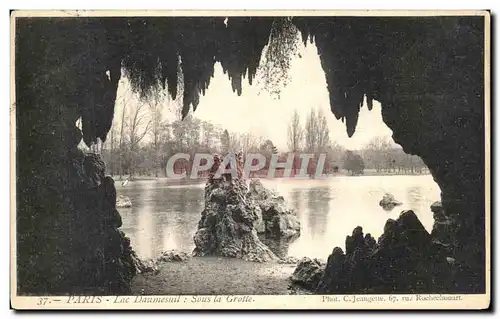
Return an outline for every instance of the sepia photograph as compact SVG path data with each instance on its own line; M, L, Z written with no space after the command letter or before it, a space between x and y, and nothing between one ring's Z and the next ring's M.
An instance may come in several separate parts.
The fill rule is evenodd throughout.
M11 308L21 309L486 309L491 305L490 242L490 11L45 11L13 10L11 14L11 226Z

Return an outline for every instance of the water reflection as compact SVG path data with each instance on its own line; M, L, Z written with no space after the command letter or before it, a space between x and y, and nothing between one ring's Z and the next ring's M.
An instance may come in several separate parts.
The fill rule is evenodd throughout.
M143 192L141 192L137 203L141 209L140 214L136 214L137 232L138 233L136 241L134 241L138 251L141 251L142 255L149 258L153 257L153 240L151 236L154 233L151 231L155 224L155 217L153 213L154 209L151 204L152 192L152 188L147 187Z
M122 230L130 237L134 248L141 257L156 257L161 251L172 249L183 251L190 251L195 247L192 238L196 230L200 214L203 208L203 190L202 185L191 185L187 187L167 185L163 179L156 181L134 181L125 187L117 186L118 193L130 197L133 207L126 209L119 209L123 220Z
M326 186L320 186L315 188L311 188L305 191L307 200L308 212L308 222L309 232L315 237L322 237L326 231L327 223L327 217L329 213L330 209L330 203L333 198L330 198L331 193L330 191L330 187Z
M411 203L411 205L417 206L420 201L422 198L422 188L420 187L415 186L413 187L409 187L407 190L407 199L408 203Z
M306 181L262 180L265 186L276 190L284 197L289 207L294 209L301 224L301 236L293 242L265 242L280 256L289 255L297 257L309 256L326 259L335 246L344 247L345 237L357 226L362 226L365 233L370 233L376 237L381 235L385 223L388 218L397 218L402 210L413 209L428 231L432 230L433 219L429 207L434 201L439 200L440 190L430 176L372 176L339 177L324 181ZM204 184L177 186L169 185L162 179L155 181L135 181L124 187L117 185L117 193L130 197L133 207L126 209L119 209L123 220L122 230L131 238L134 249L143 257L154 257L164 250L173 249L190 252L194 247L193 239L203 207ZM385 211L377 204L387 191L404 203L390 211Z

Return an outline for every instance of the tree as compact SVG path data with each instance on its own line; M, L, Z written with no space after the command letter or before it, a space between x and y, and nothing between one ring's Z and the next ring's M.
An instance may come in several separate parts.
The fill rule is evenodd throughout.
M201 121L189 114L184 120L177 120L172 123L172 127L173 137L177 145L178 151L188 152L193 150L201 145Z
M330 143L329 130L326 117L323 112L322 110L319 110L316 118L317 122L316 129L317 127L316 134L317 134L316 141L316 151L319 152L324 152L329 145Z
M311 109L306 121L305 132L305 146L304 144L305 149L309 152L315 153L317 140L316 141L317 135L317 128L316 113L314 109Z
M256 137L249 133L245 133L245 134L240 135L239 139L240 145L240 150L245 154L249 153L256 150L258 146L258 141Z
M224 130L220 138L221 140L221 149L223 153L228 152L230 148L230 138L229 133L227 129L224 129Z
M152 121L147 111L146 106L144 103L141 102L131 106L128 127L128 139L130 155L129 164L129 174L133 176L135 168L136 163L135 158L137 150L138 150L139 144L148 132Z
M374 137L364 148L362 152L368 168L375 168L377 172L385 170L386 172L409 173L421 173L424 168L426 167L422 160L417 156L406 154L402 148L391 140L384 137Z
M294 153L298 152L301 148L303 141L304 135L304 131L301 125L300 121L300 117L297 110L295 109L290 122L288 126L288 132L287 130L288 138L288 147L290 151Z
M338 172L340 166L343 161L343 157L345 153L345 148L335 142L330 142L330 143L326 149L327 159L326 157L325 167L326 167L331 171Z
M201 125L203 138L202 139L202 144L206 151L213 152L217 149L218 145L218 137L219 133L216 126L212 123L206 122L203 121Z
M344 169L346 170L353 175L358 175L363 174L365 166L362 158L360 155L353 152L349 150L347 150L344 156Z
M152 147L153 155L152 157L153 167L155 171L155 177L158 177L158 171L160 164L160 156L159 152L160 148L162 123L162 108L158 100L159 99L154 99L152 103L149 105L151 116L151 129L150 133L152 140Z
M321 152L325 152L330 143L329 130L326 117L321 110L316 111L312 109L309 114L306 122L305 131L305 149L309 152L315 154Z
M379 172L384 169L390 169L391 165L391 149L395 146L393 142L384 137L375 137L367 144L363 150L364 157L367 162L368 167L375 168L377 172Z
M111 126L113 127L110 130L109 139L108 139L110 147L109 149L108 160L106 161L108 164L110 175L113 175L115 172L115 161L114 157L116 149L117 130L115 126Z
M118 148L119 146L118 153L118 163L120 179L121 180L124 173L124 169L123 162L125 140L124 139L125 132L126 118L127 106L129 103L130 98L127 98L126 95L131 93L130 86L129 88L124 94L121 98L123 105L121 112L121 116L119 126L120 126Z
M277 149L272 141L268 139L268 140L261 144L260 149L263 153L271 155L272 154L276 154L278 153Z

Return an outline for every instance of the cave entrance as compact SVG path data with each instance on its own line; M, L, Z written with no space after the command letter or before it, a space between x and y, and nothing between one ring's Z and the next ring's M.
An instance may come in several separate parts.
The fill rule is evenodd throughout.
M455 279L455 292L482 292L485 288L485 196L484 38L485 15L465 17L306 17L154 18L89 18L67 19L19 18L16 25L16 86L17 190L18 210L17 214L19 281L25 291L68 291L82 283L89 289L119 289L126 286L130 274L118 263L111 262L130 247L130 241L117 228L123 224L114 207L115 190L113 181L105 176L104 163L96 156L84 154L76 148L81 140L90 146L101 140L114 139L112 128L117 91L123 68L134 92L139 92L142 101L154 101L165 89L174 100L182 96L182 117L199 107L202 113L203 93L207 92L217 61L229 78L234 92L244 96L242 82L255 82L262 51L267 43L271 43L269 63L263 63L278 83L287 79L290 51L296 43L295 27L300 31L302 41L315 40L325 81L318 85L318 95L327 95L334 117L345 122L348 136L353 136L359 121L360 106L365 98L367 108L375 108L374 101L380 101L382 119L392 131L392 137L407 153L420 156L440 188L443 207L451 219L449 228L453 255L459 265ZM132 130L138 122L159 128L140 114L151 107L144 103L126 130L136 132L128 137L133 154L151 130ZM111 169L124 177L141 173L136 157L120 156L121 163ZM266 141L265 148L272 153L277 146ZM271 81L264 86L273 92L275 82ZM223 113L229 123L233 121L232 113ZM301 73L320 72L318 67ZM189 134L183 134L183 142L188 143ZM74 124L81 119L81 132ZM162 162L151 158L146 161Z
M272 72L275 68L265 64L269 46L264 47L261 59L263 64L258 68L252 85L244 81L240 97L234 93L220 63L215 64L213 77L195 112L191 111L182 119L182 98L173 99L164 92L158 92L153 99L145 100L134 90L125 70L118 85L114 121L102 151L108 172L117 182L118 194L131 198L133 209L125 209L124 222L130 226L127 233L140 257L154 258L163 251L173 250L190 251L194 248L193 237L204 197L198 186L208 180L208 170L199 173L195 180L190 173L197 153L222 154L229 151L264 154L267 165L247 178L264 178L267 186L281 193L299 215L303 227L302 236L292 243L263 239L278 255L299 258L303 255L326 259L335 245L345 250L345 234L362 224L366 233L379 237L388 218L396 219L402 210L410 209L415 212L430 234L434 221L429 205L440 199L440 191L422 160L418 156L407 154L392 139L392 132L383 121L380 102L374 101L372 110L368 110L365 96L361 109L356 132L349 138L344 124L331 115L329 96L327 85L316 45L312 43L302 44L298 31L286 69L279 69L279 76ZM289 176L283 176L284 170L277 170L272 179L268 178L270 157L277 153L280 162L286 162L289 153L300 154L313 154L316 160L324 153L323 171L331 182L315 180L317 162L309 164L310 179L293 181L293 177L301 169L299 160ZM168 162L177 153L189 153L190 160L179 160L174 163L175 174L188 173L181 179L168 178L167 169ZM378 206L385 193L391 193L404 202L403 206L384 209ZM189 196L180 195L177 188L180 184L187 188ZM165 214L164 199L176 208ZM157 190L169 185L171 194ZM183 83L179 82L177 91L182 92Z

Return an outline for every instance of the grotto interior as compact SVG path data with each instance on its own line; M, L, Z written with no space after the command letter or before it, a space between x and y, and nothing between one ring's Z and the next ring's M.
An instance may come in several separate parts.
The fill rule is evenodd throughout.
M260 63L263 49L271 41L285 44L297 29L305 43L315 41L325 75L332 113L345 122L348 136L354 134L360 108L365 96L370 110L374 99L381 103L383 120L393 132L393 138L408 153L421 156L440 188L444 210L453 218L452 243L453 256L459 265L453 292L482 293L485 289L485 227L484 24L485 16L397 17L305 17L200 17L16 18L15 52L17 241L18 294L59 294L64 293L117 294L130 292L130 283L134 270L129 259L130 241L119 229L122 221L114 203L116 192L113 180L105 175L105 164L98 156L82 153L77 147L82 138L87 145L105 140L112 123L117 88L123 67L133 87L145 100L164 88L173 98L182 93L184 116L191 108L196 111L200 96L209 86L215 63L220 62L236 94L241 94L241 83L246 77L251 84ZM274 57L268 62L279 68L287 53L276 49ZM184 82L182 92L177 92L179 80ZM82 119L82 131L74 124Z

